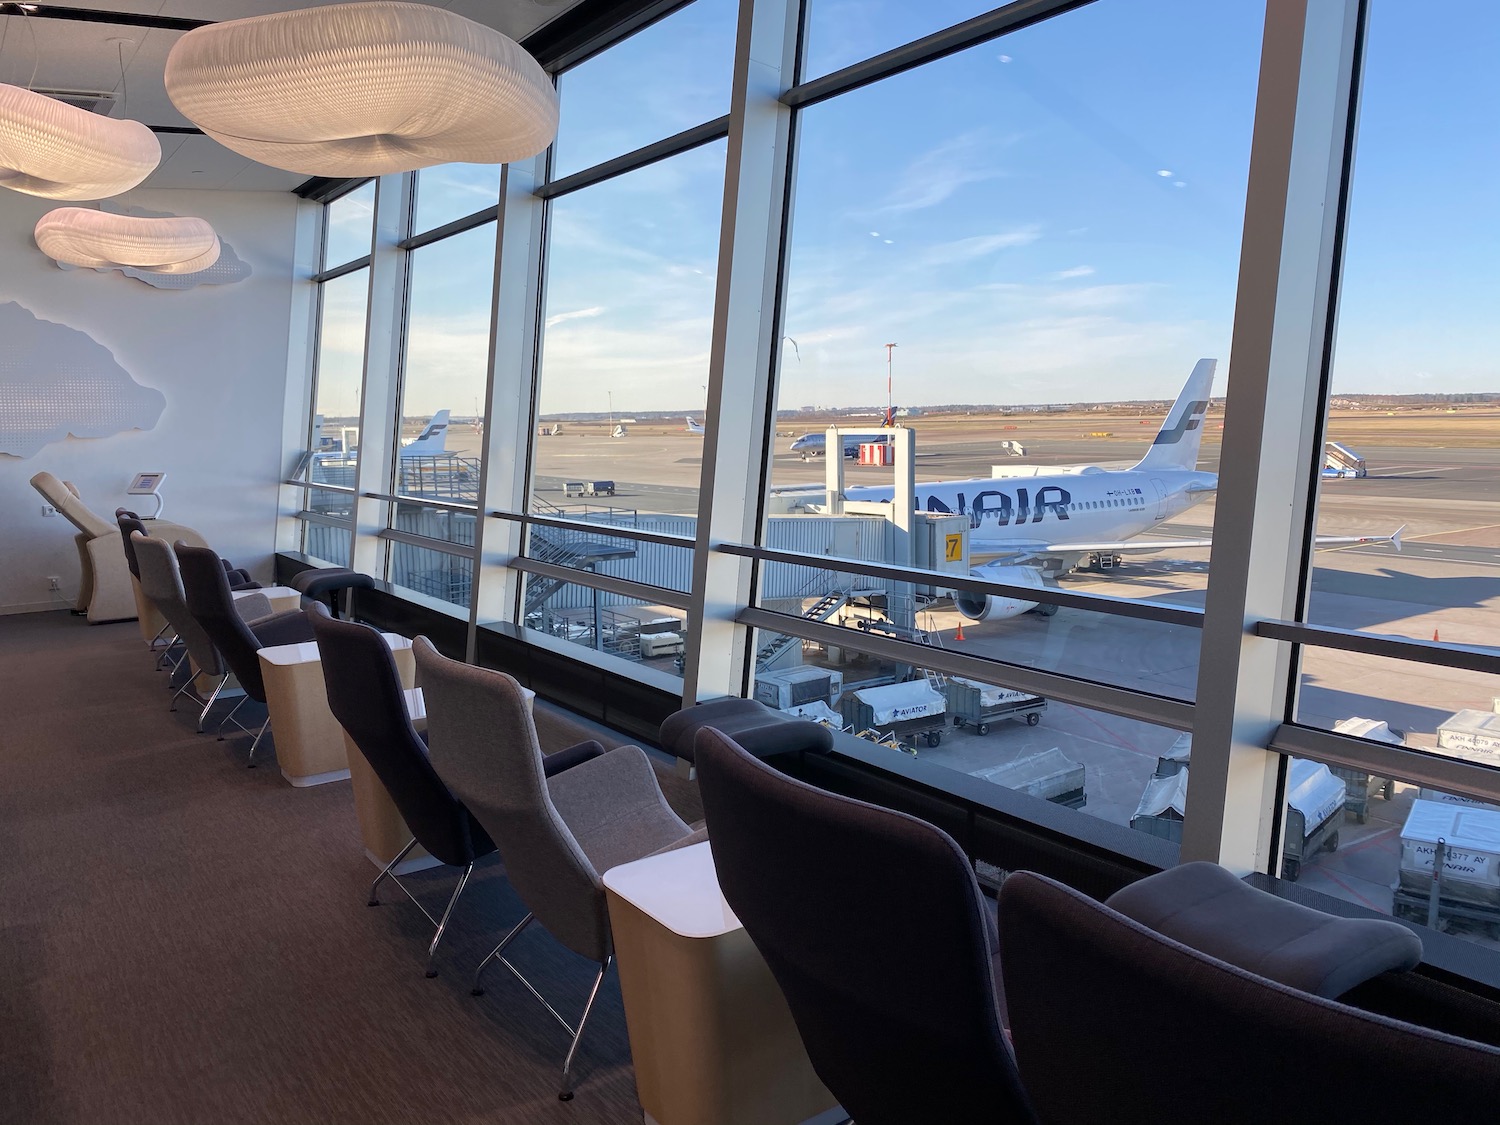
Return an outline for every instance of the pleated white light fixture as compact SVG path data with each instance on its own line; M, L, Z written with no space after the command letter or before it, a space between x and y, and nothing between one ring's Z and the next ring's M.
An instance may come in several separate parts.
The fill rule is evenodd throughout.
M153 132L137 121L104 117L37 93L8 84L0 84L0 186L48 199L93 200L120 194L142 182L159 164L162 150Z
M259 163L309 175L345 177L383 175L449 162L504 163L529 157L546 148L556 133L558 114L556 90L542 69L522 47L499 32L442 9L420 4L379 1L310 8L209 25L185 33L171 50L165 69L166 89L177 108L212 138Z
M38 221L34 234L39 249L60 263L89 268L130 268L165 274L190 274L209 268L219 259L220 239L207 221L194 217L149 218L109 213L86 208L64 207L51 210Z

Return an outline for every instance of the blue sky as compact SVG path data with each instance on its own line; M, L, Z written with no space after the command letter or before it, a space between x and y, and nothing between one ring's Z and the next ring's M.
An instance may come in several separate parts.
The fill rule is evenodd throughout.
M781 407L883 401L886 342L895 341L895 396L899 403L1037 402L1173 396L1200 355L1220 358L1217 394L1225 388L1263 13L1261 0L1106 0L817 106L802 113L784 332L798 344L783 360ZM1497 105L1492 59L1500 15L1475 0L1451 0L1410 20L1409 5L1379 0L1374 5L1334 383L1335 391L1498 390L1494 375L1497 144L1485 108ZM553 207L541 409L605 410L612 392L616 410L701 409L707 372L724 155L722 142L559 199ZM701 0L563 76L556 174L565 175L726 112L736 3ZM419 360L432 368L411 382L407 413L472 409L474 364L486 345L489 294L460 259L426 274ZM812 0L806 73L824 73L982 12L983 3ZM425 227L494 198L494 170L453 167L423 172Z

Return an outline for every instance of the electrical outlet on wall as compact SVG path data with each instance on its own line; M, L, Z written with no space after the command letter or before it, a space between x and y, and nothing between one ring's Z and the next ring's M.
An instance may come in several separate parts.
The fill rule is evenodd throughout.
M55 507L49 504L44 504L41 509L42 515L44 517L52 517L57 514Z
M60 578L56 576L49 576L47 579L47 587L49 591L58 591L61 589Z

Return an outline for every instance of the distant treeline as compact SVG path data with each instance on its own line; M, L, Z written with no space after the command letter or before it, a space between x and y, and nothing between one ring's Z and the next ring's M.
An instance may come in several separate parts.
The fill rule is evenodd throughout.
M1331 406L1354 408L1399 405L1403 406L1492 404L1500 401L1500 392L1475 392L1471 393L1374 394L1342 394L1331 396Z

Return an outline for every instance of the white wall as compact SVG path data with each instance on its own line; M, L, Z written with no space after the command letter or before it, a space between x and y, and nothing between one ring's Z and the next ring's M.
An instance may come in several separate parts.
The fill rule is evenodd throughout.
M297 198L285 192L137 191L118 198L120 204L207 218L254 272L241 283L182 291L160 290L115 272L63 271L36 249L31 233L38 218L57 203L0 189L0 302L16 301L37 316L84 332L108 349L136 382L162 391L167 404L155 428L98 439L67 438L26 459L0 454L0 615L59 606L45 579L56 574L69 598L76 594L79 575L72 525L60 517L42 518L43 501L28 482L41 469L75 482L86 504L107 517L128 500L124 492L135 471L164 470L165 517L198 529L213 547L262 578L270 575L282 459Z

